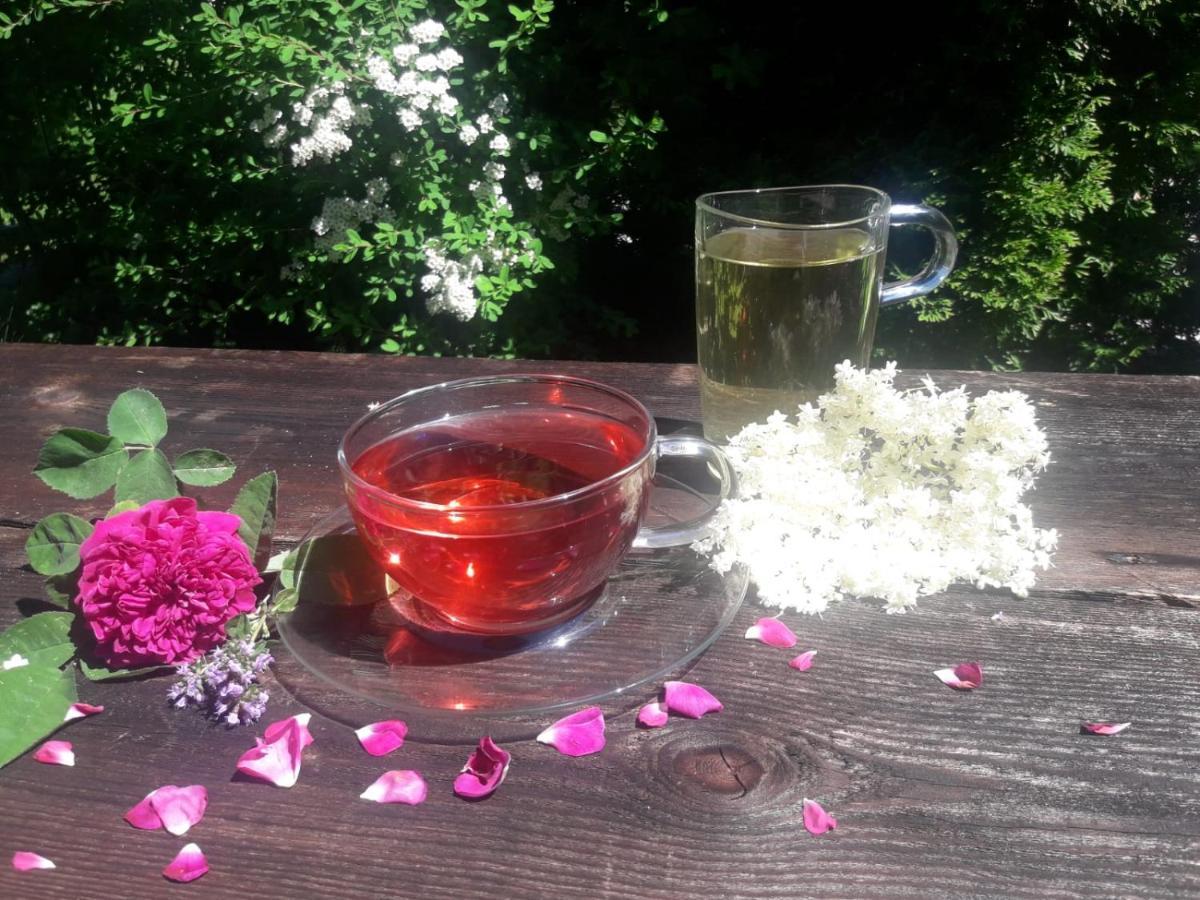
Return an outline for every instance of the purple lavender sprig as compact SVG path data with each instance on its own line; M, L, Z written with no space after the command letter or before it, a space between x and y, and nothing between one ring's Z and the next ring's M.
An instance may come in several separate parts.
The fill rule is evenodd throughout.
M210 718L232 726L256 722L265 711L270 695L258 682L258 676L274 661L265 643L248 638L230 640L195 661L177 668L180 678L168 691L167 700L179 709L194 704Z

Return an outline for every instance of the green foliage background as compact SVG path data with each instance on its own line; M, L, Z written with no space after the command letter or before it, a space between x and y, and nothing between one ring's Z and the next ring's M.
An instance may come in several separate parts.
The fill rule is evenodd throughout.
M1139 371L1200 371L1200 300L1195 286L1200 179L1200 12L1191 0L977 0L921 8L896 3L867 13L848 4L799 4L750 13L745 2L676 3L633 0L431 3L408 0L248 0L238 5L149 0L9 0L0 11L0 268L0 336L8 339L258 346L683 360L692 355L691 201L703 191L782 184L848 182L881 186L898 201L937 204L958 227L963 245L958 270L935 296L881 317L877 351L909 365ZM542 235L541 263L526 276L498 279L489 313L465 324L423 312L417 262L397 233L364 234L332 261L312 252L308 224L325 195L359 189L363 173L350 165L298 170L271 159L247 124L260 113L247 91L267 78L306 86L332 70L349 34L431 14L449 23L479 97L503 84L515 98L513 133L539 141L538 164L587 198L552 224L548 197L517 200L510 232ZM407 198L415 221L426 185L448 195L465 191L446 161ZM920 237L897 232L891 257L898 271L914 267L924 250ZM470 215L443 226L470 242L484 225ZM280 270L300 256L308 267L306 278L285 282Z

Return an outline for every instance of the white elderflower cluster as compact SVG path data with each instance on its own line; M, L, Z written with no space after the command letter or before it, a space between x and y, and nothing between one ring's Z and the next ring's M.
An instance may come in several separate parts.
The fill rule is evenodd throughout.
M351 148L353 142L346 132L348 127L370 124L371 116L368 105L354 103L345 94L345 83L338 82L326 87L317 87L308 92L303 100L292 104L292 118L299 126L309 128L310 132L291 145L293 166L305 166L315 158L327 161Z
M1006 587L1023 597L1034 583L1035 570L1049 568L1057 532L1035 528L1030 508L1020 500L1049 461L1046 441L1027 396L1016 391L990 392L971 401L962 388L941 393L927 377L922 390L901 392L894 389L895 362L875 371L859 370L847 361L836 367L836 387L813 404L802 405L795 420L777 411L764 423L750 424L731 440L727 452L738 478L738 498L724 502L715 519L714 536L695 546L714 555L710 564L722 573L738 563L746 565L764 604L807 612L821 612L834 600L852 596L881 598L889 612L903 612L922 596L943 591L954 582L969 581L980 587Z
M311 228L316 235L315 246L330 252L335 245L345 242L347 229L357 229L362 225L390 219L394 213L384 202L388 189L388 184L383 178L376 178L366 184L366 196L362 201L348 197L328 198L324 201L321 214L312 220Z

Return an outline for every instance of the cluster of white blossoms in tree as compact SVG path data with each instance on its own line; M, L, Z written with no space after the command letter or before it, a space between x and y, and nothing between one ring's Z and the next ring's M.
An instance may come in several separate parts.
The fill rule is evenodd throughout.
M317 236L315 242L318 247L328 250L345 239L348 229L358 229L362 224L390 220L395 213L383 202L388 190L387 180L376 178L366 184L366 196L362 201L347 197L328 198L324 201L321 214L313 219L311 227Z
M821 612L834 600L849 596L881 598L889 612L902 612L923 596L942 591L954 582L969 581L980 587L1006 587L1023 597L1034 583L1034 570L1048 568L1058 538L1055 531L1035 528L1030 508L1020 500L1049 461L1046 440L1027 397L1018 391L991 392L972 400L962 388L941 393L927 376L923 390L903 392L894 389L895 362L875 371L859 370L847 361L837 367L835 389L801 408L794 420L777 411L764 423L750 424L731 440L727 452L738 478L738 497L724 503L716 516L714 536L697 544L697 549L713 553L712 566L722 572L744 563L765 604L807 612Z
M438 46L446 35L445 26L432 19L409 26L406 42L393 46L388 54L374 53L360 63L366 71L344 82L314 88L292 106L289 126L284 111L265 105L262 116L249 124L269 148L279 147L288 141L293 166L304 166L315 160L328 162L353 148L353 129L373 122L370 104L351 98L350 90L361 91L366 84L384 96L401 127L411 132L428 125L455 135L468 148L485 138L487 159L480 166L480 177L468 185L475 201L503 214L512 210L502 182L508 171L501 160L512 154L512 140L497 129L497 119L507 115L510 99L501 93L488 104L487 111L470 120L463 117L461 103L452 90L449 74L464 63L461 54L451 46ZM422 247L428 272L420 281L430 313L445 312L467 321L474 316L479 304L475 280L489 266L509 265L533 255L496 247L456 254L439 238L428 238ZM393 212L381 202L388 189L383 178L368 183L366 200L338 197L325 199L321 213L311 221L317 247L330 252L346 239L346 232L363 224L390 220ZM529 191L541 190L542 180L536 173L524 179ZM407 158L401 151L390 154L393 166L399 168ZM288 278L299 273L288 269Z
M305 166L315 157L327 162L350 149L353 143L347 132L349 127L371 124L371 114L368 105L354 102L347 97L345 83L338 82L326 87L318 87L308 92L303 100L292 104L292 120L300 126L309 129L309 133L300 137L291 147L293 166ZM276 133L268 132L264 137L264 143Z
M475 284L476 277L484 273L485 268L497 269L504 265L514 265L524 254L511 248L499 247L493 240L486 249L459 256L452 254L441 240L432 239L425 242L423 249L427 270L420 283L427 297L426 306L431 313L445 312L465 321L473 318L478 306ZM531 252L526 248L524 256Z

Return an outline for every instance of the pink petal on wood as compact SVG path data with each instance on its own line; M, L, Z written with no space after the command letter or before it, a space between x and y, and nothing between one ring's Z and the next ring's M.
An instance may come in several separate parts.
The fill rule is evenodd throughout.
M575 757L583 756L599 752L605 745L605 722L602 710L598 707L589 707L559 720L539 734L536 739L540 742L554 747L562 754Z
M12 857L12 868L21 872L39 869L53 869L57 866L51 860L36 853L25 851L15 851Z
M370 755L378 757L385 755L399 748L403 745L407 730L406 724L399 720L388 720L370 724L354 731L362 746Z
M301 717L297 716L271 726L267 733L274 736L273 740L257 740L257 746L249 750L240 757L236 767L238 772L280 787L290 788L297 782L301 766L303 748L313 741ZM274 725L283 725L279 729Z
M169 880L176 882L185 883L198 879L210 870L202 850L194 843L189 843L182 848L170 864L165 867L162 872L163 876Z
M69 707L64 717L64 722L68 722L77 719L104 712L105 707L101 705L93 705L81 702L75 702Z
M648 728L655 728L660 727L666 724L668 720L668 712L666 706L660 702L652 702L643 706L639 712L637 718L638 723Z
M75 756L71 742L62 740L51 740L45 742L34 752L33 757L36 761L47 764L65 766L75 766Z
M814 650L808 650L795 657L789 661L788 665L792 668L799 671L806 671L810 669L814 658L818 651Z
M506 777L511 761L511 755L493 742L490 737L484 737L468 759L466 764L454 781L454 791L458 796L468 799L478 799L488 796L496 790Z
M1098 722L1094 723L1082 723L1080 727L1083 732L1091 734L1108 736L1118 734L1128 728L1133 723L1127 722L1123 723L1103 722Z
M821 805L815 801L804 797L803 804L803 823L807 831L815 836L837 828L837 822L835 818L827 813Z
M779 619L773 618L761 618L745 632L745 639L757 640L767 645L778 648L789 648L795 646L797 638L793 631Z
M264 741L268 743L275 741L286 729L295 723L299 728L302 741L302 748L313 744L313 738L307 726L311 719L311 713L302 713L274 722L267 726L264 732Z
M162 827L162 821L151 802L156 791L151 791L139 803L127 810L123 817L133 827L145 830L154 830Z
M960 690L972 690L980 686L982 682L982 671L979 663L975 662L959 664L952 668L936 670L934 673L943 683L952 688Z
M184 835L190 828L202 820L207 806L207 791L203 785L191 785L182 788L174 785L166 785L152 792L147 799L151 807L167 831L176 836Z
M361 794L359 798L380 803L399 803L414 805L422 803L426 800L428 791L426 783L419 773L411 770L387 771L381 776Z
M704 688L687 682L669 681L664 684L664 704L669 712L677 713L686 717L697 719L710 712L722 711L723 706L717 698Z

